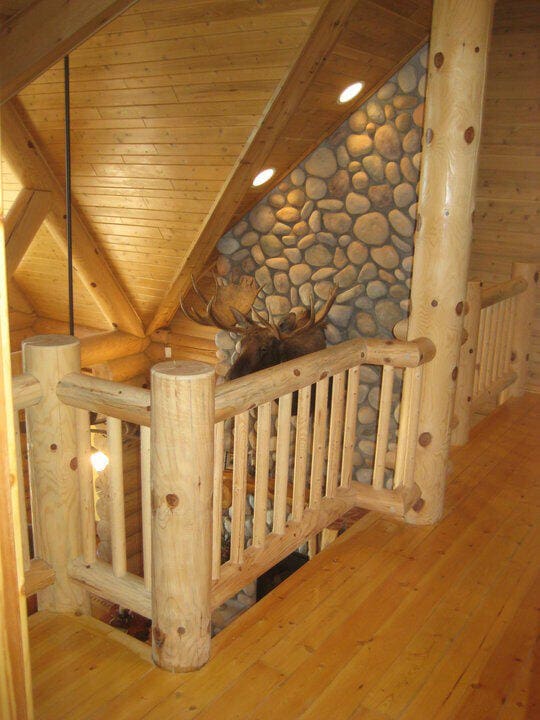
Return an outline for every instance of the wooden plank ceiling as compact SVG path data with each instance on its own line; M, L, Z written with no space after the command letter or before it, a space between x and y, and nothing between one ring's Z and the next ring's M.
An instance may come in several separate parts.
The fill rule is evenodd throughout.
M222 233L269 189L249 190L238 171L255 146L265 143L264 158L259 151L253 175L261 164L277 167L277 182L348 116L373 88L381 84L428 36L432 0L329 0L141 0L70 54L74 202L145 326L167 324L177 308L178 286L183 290L190 271L200 269ZM21 92L15 102L33 137L61 183L64 179L63 66L57 64ZM64 259L43 226L14 276L39 315L66 320ZM88 292L77 286L76 322L95 327L109 327ZM361 78L367 88L357 103L339 107L335 97L346 85ZM9 168L4 194L8 210L19 187ZM288 120L274 139L270 119L280 106ZM213 217L212 232L201 247L197 241ZM227 187L233 200L223 210L218 201ZM294 106L288 107L280 89L294 90ZM299 56L305 46L313 56L302 66ZM25 3L1 3L0 14L9 5L14 11ZM320 41L320 58L314 51L313 32ZM297 77L292 70L305 66L306 77ZM341 17L336 29L320 27Z

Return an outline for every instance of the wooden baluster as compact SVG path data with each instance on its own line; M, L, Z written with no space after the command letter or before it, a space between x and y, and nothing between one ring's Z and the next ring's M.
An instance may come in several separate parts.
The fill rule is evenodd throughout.
M491 377L494 358L496 331L496 306L491 306L488 308L489 318L489 329L486 347L486 358L485 381L485 388L489 388L492 383Z
M91 454L91 444L89 411L76 409L76 418L77 448L79 488L81 513L82 542L83 558L86 564L90 565L96 562L96 529L94 499L94 493L93 472L90 458Z
M360 366L349 368L347 382L347 394L343 438L342 462L340 484L341 487L349 487L352 479L353 458L356 441L356 435L358 404L358 399Z
M151 442L150 438L151 432L149 427L140 426L140 447L141 469L141 490L142 524L143 558L144 580L145 588L151 590L152 566L152 553L151 549L152 531L151 523L152 519L151 486Z
M256 447L254 509L253 526L253 545L259 547L263 545L266 537L266 523L270 450L271 420L272 403L268 402L258 407L257 418L257 430Z
M379 406L379 413L374 463L373 478L373 487L377 489L382 489L384 485L385 462L388 443L389 426L392 402L392 397L394 370L393 366L383 365L381 392Z
M110 520L112 561L113 574L117 577L123 577L126 572L126 543L124 497L123 470L122 420L108 416L107 421L108 452L110 461L109 466Z
M234 457L232 491L232 516L230 562L239 564L243 560L245 537L245 521L247 474L249 412L245 412L235 416L234 435Z
M398 430L398 437L393 485L394 489L401 486L408 487L412 486L414 482L415 459L417 444L417 436L422 389L423 365L413 368L406 368L404 371L402 396Z
M492 310L491 306L486 308L482 314L485 315L484 327L481 358L479 382L478 387L478 392L479 394L485 390L487 385L488 370L489 364L489 347L491 340L491 328Z
M515 296L510 298L509 319L506 340L504 364L504 373L505 375L510 372L511 367L512 349L512 344L513 324L514 322L517 304L517 299Z
M310 495L309 504L310 508L315 508L319 507L322 496L323 475L324 471L327 429L327 413L328 388L329 382L327 377L316 383L316 396L313 429L312 462L310 482Z
M344 422L345 390L345 372L341 372L333 376L332 387L331 413L330 417L328 451L327 473L326 484L326 497L334 497L338 486L338 476L340 468Z
M487 310L485 309L481 309L480 316L478 337L476 362L475 367L473 393L473 398L479 395L481 391L480 381L485 361L486 320Z
M279 398L277 425L276 457L275 474L274 499L273 532L279 534L284 534L287 518L287 496L289 467L292 394L290 393Z
M297 522L300 522L303 516L306 499L306 482L309 448L310 422L310 410L312 386L309 385L299 390L298 394L297 413L297 420L295 444L295 452L293 490L292 519Z
M504 309L502 301L494 306L493 310L495 327L494 329L493 352L493 358L490 376L490 383L493 384L499 377L499 362L501 354L502 342L503 320L503 313Z
M30 565L29 538L28 531L28 523L26 509L25 486L22 457L20 427L19 412L15 410L14 415L15 443L17 470L17 483L19 502L19 508L21 532L23 563L25 571L29 571Z
M503 334L501 353L499 360L499 376L502 377L506 374L507 360L509 361L510 351L510 336L512 312L512 302L514 298L509 298L504 301Z
M212 538L212 580L218 580L220 576L221 562L222 528L222 504L223 484L224 462L224 422L215 423L214 430L214 456L213 479Z

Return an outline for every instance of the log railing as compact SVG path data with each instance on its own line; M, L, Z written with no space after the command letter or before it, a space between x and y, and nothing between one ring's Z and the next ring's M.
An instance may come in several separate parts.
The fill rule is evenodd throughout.
M176 672L202 666L210 655L210 612L266 570L353 507L362 507L401 517L421 500L414 478L414 458L423 364L435 355L429 340L406 342L357 339L216 387L213 368L199 362L164 362L153 367L151 391L81 374L78 340L59 336L41 336L24 342L25 375L14 380L15 407L27 407L30 473L38 554L48 565L38 567L31 587L55 580L39 597L49 609L89 612L89 591L153 619L153 656L159 666ZM144 578L127 572L122 457L122 420L140 425ZM382 381L372 484L366 485L353 479L353 456L356 447L358 385L363 364L382 366ZM89 410L106 416L110 473L112 562L97 559L93 479L89 459L91 440ZM224 423L232 419L234 426L234 464L232 474L232 525L228 560L222 562L223 449ZM402 400L393 478L386 470L394 375L398 367L411 376ZM245 533L245 510L248 476L247 452L250 412L257 418L253 534L248 543ZM276 407L276 427L274 477L270 479L271 427ZM273 525L267 530L267 499L273 498Z
M454 429L452 435L452 444L461 445L467 442L470 430L472 414L491 401L501 403L511 395L521 395L524 391L527 373L532 321L534 313L536 273L534 264L514 263L511 280L486 287L481 281L468 282L466 314L464 321L464 340L460 352L458 380L454 408Z

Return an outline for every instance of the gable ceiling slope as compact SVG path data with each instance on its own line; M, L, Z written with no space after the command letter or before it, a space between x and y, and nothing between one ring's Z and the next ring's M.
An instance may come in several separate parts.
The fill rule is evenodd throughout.
M251 178L264 166L276 167L276 184L330 134L428 39L432 0L297 0L294 4L280 0L140 0L70 54L73 177L73 198L81 219L148 333L171 322L191 278L201 270L222 234L269 190L269 185L257 190L251 187ZM17 109L61 187L64 182L63 68L60 62L27 86L16 98ZM30 299L38 312L42 293L50 293L52 284L43 283L44 265L57 254L56 244L43 226L14 276L25 290L32 288ZM353 103L338 105L336 97L344 87L357 80L365 81L365 92ZM60 297L63 281L57 273L54 292ZM79 322L91 326L83 307ZM0 17L6 3L0 2Z

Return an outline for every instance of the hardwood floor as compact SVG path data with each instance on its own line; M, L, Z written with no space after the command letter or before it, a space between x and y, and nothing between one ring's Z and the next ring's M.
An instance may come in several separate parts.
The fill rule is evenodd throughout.
M540 465L538 449L540 434L540 396L527 395L502 407L474 428L470 444L452 451L453 470L449 485L444 519L433 527L412 527L369 513L334 543L214 639L212 661L197 673L173 676L150 665L148 647L122 635L122 645L110 628L93 620L40 613L30 619L37 719L185 720L277 719L331 720L533 720L540 717L540 658L537 643L540 572Z

